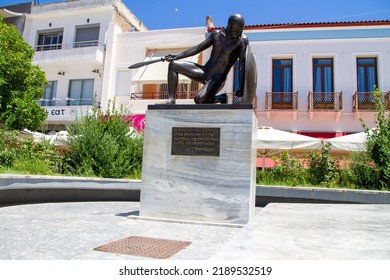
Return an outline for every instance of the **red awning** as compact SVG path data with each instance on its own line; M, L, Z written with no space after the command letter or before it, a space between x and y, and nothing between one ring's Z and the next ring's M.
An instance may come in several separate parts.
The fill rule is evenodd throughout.
M275 161L270 158L265 158L265 161L264 168L270 168L275 166ZM257 158L257 160L256 164L257 168L262 168L263 166L262 161L263 163L263 159L261 158Z

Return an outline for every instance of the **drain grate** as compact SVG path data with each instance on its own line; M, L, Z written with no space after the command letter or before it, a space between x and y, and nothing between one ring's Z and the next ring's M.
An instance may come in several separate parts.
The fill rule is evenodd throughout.
M103 245L96 248L94 250L105 252L138 256L145 257L164 259L168 258L174 255L192 243L187 241L182 241L163 239L145 237L137 236L131 236L126 238Z

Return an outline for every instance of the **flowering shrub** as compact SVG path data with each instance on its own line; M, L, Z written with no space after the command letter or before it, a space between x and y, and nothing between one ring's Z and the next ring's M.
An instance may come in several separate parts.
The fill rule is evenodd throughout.
M68 126L69 138L68 142L69 146L69 150L66 155L66 160L65 171L73 174L87 176L95 176L109 178L141 178L142 160L143 138L142 134L131 130L129 121L124 118L125 113L123 109L117 110L112 102L110 102L107 110L104 114L96 108L87 116L76 122L76 124Z

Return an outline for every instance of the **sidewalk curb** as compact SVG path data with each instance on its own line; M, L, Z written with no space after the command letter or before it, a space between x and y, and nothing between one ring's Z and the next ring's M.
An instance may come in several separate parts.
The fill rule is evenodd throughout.
M53 176L25 175L8 175L0 174L0 205L52 202L65 202L88 201L139 201L140 197L140 180L108 179L96 178Z
M297 187L273 186L259 186L258 184L256 191L256 206L259 206L263 207L269 203L274 203L278 202L281 203L285 202L292 203L343 203L372 204L390 204L390 192L382 191L363 190L341 189L319 188Z
M54 202L100 201L140 201L141 180L113 179L57 176L21 175L0 174L0 206L16 204ZM390 192L381 191L359 190L316 188L273 186L264 186L258 185L256 189L256 206L263 207L269 203L279 202L280 203L349 203L371 204L390 204Z

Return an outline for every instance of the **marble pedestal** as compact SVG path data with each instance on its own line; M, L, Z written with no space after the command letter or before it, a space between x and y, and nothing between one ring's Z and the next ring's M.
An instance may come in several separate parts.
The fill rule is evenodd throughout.
M149 105L146 115L141 193L140 206L140 216L172 219L239 224L246 224L254 214L255 203L256 173L256 135L257 121L251 105L221 105Z

